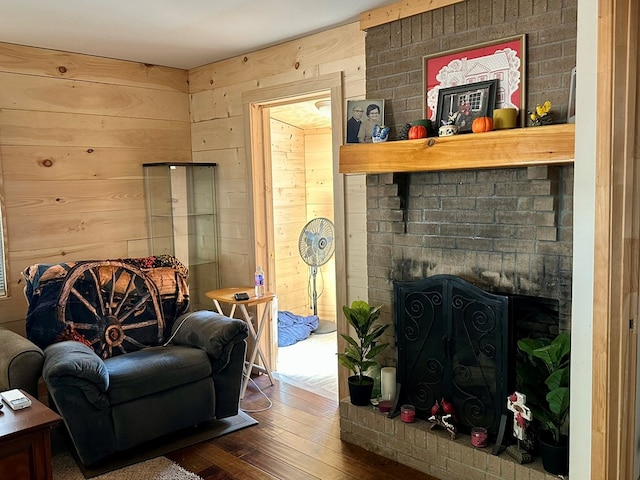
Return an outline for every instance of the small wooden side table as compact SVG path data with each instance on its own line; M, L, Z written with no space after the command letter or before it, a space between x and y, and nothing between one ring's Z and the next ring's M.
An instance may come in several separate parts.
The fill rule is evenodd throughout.
M61 422L61 417L34 398L23 391L26 396L32 401L32 405L24 409L14 411L6 403L0 411L0 451L0 479L25 480L52 480L51 449L50 430Z
M231 305L231 310L228 316L233 317L238 306L244 320L247 324L254 341L253 349L249 353L249 359L245 364L244 376L240 394L240 398L243 398L247 388L250 374L253 368L263 371L267 374L272 385L274 385L273 377L266 358L260 346L260 338L264 328L271 318L271 304L276 297L274 293L265 291L265 295L261 297L254 297L254 287L232 287L206 292L205 294L208 298L212 299L218 313L222 315L226 315L221 307L220 302ZM263 310L257 325L257 331L254 327L246 307L249 306L257 306L262 304ZM249 300L235 300L234 294L243 292L249 295ZM263 363L264 367L255 364L256 356L259 355Z

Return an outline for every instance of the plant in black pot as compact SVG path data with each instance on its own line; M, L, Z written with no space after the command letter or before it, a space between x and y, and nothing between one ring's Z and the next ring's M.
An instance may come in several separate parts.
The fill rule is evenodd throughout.
M570 336L566 333L562 333L552 339L541 338L537 339L526 338L518 341L518 348L523 354L523 361L518 363L517 369L519 388L527 397L527 404L533 413L534 421L540 428L539 442L540 452L545 470L554 474L568 474L568 436L562 433L569 411L569 388Z
M354 330L356 334L356 338L346 334L341 334L347 343L344 353L338 353L339 364L352 371L353 375L348 378L350 398L352 404L361 406L369 404L375 379L365 375L366 371L377 364L375 357L388 347L389 343L379 344L379 339L389 325L374 325L380 316L381 306L372 307L366 301L353 301L350 307L343 305L343 311L349 324Z

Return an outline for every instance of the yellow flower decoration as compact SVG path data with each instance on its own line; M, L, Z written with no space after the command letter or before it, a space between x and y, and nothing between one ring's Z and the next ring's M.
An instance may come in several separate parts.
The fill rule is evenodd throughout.
M542 105L538 104L533 112L530 112L529 115L533 126L537 126L550 124L552 121L550 110L551 112L551 102L547 99Z
M551 103L547 100L542 106L537 104L536 108L536 112L539 117L543 116L549 112L551 107Z

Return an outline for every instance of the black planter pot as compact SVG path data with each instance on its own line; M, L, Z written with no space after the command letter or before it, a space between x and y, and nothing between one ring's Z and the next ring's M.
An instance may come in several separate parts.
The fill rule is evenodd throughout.
M356 375L348 377L348 382L351 404L358 406L364 406L369 405L374 385L374 379L367 376L360 377Z
M539 437L539 449L544 469L548 472L557 475L564 475L568 474L568 466L569 462L568 453L568 436L561 436L559 445L553 443L551 435L544 431Z

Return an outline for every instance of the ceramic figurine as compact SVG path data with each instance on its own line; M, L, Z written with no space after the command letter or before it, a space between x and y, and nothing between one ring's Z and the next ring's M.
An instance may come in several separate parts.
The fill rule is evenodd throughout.
M444 125L440 127L439 128L438 133L440 137L446 136L450 136L454 135L458 133L458 127L455 125Z
M376 125L375 124L373 128L372 137L372 142L375 143L385 142L388 138L389 130L390 132L390 127Z
M438 135L442 137L443 136L451 136L457 134L459 130L459 128L457 124L457 120L461 112L457 111L449 115L447 121L442 120L442 126L439 127L438 131Z

